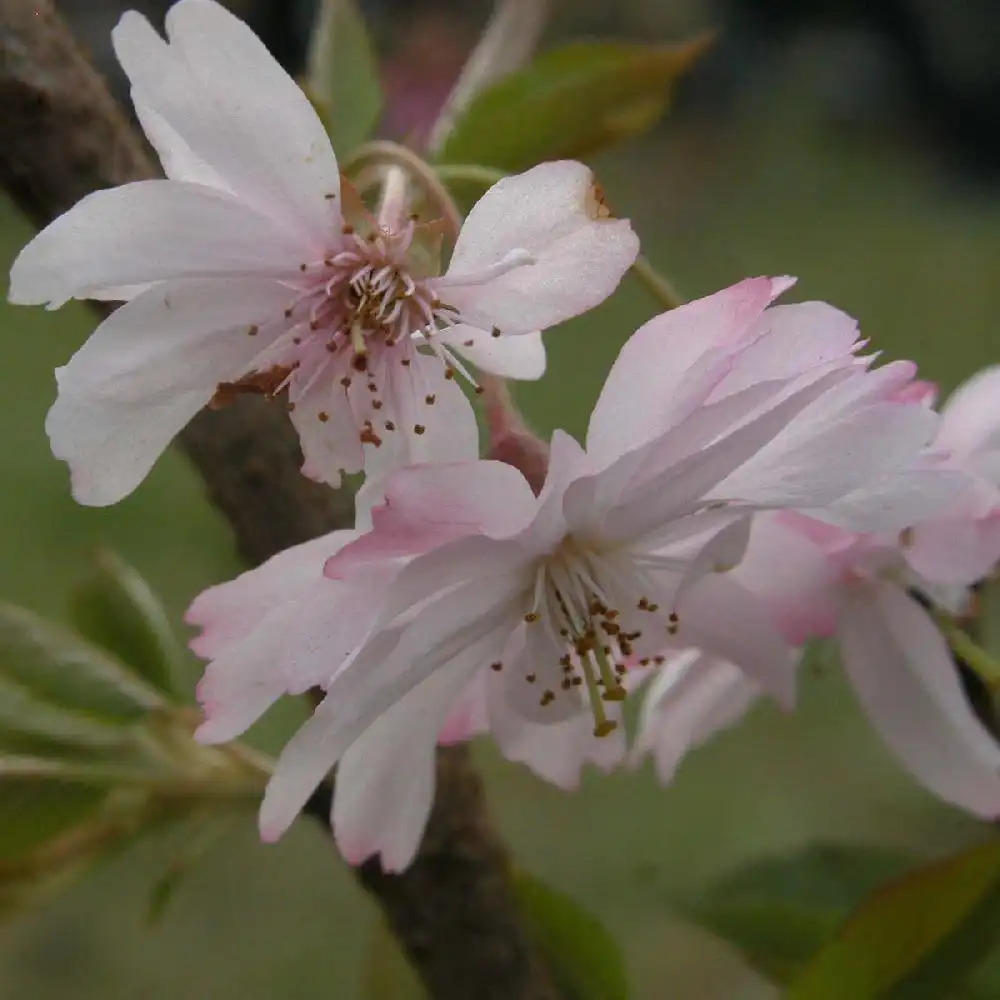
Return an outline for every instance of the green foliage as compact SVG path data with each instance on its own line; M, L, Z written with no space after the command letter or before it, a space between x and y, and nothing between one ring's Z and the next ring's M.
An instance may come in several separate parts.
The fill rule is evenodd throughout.
M98 647L24 609L8 605L0 605L0 680L7 685L2 702L9 707L8 697L44 702L52 708L75 714L85 719L111 724L123 724L136 721L153 709L163 705L160 696L119 662Z
M162 605L150 587L137 571L113 553L105 551L96 556L92 573L73 590L70 601L71 620L82 635L113 654L166 695L174 694L173 678L183 658L183 653Z
M522 170L544 160L588 155L648 130L666 111L675 81L708 46L707 35L679 46L652 46L605 43L574 43L546 53L525 69L510 75L477 95L456 123L439 154L440 162L483 164L512 172Z
M138 574L119 559L105 555L90 578L74 594L73 615L93 643L22 608L0 604L0 921L55 891L94 864L120 850L152 828L210 814L224 804L257 801L268 769L240 748L208 748L195 743L191 735L198 715L168 698L170 672L181 653L158 600Z
M881 997L942 997L958 987L1000 933L1000 838L946 859L919 868L874 890L811 960L785 994L787 1000L839 1000L847 995L854 1000L874 1000Z
M370 136L380 116L383 100L376 59L364 20L353 0L322 0L310 44L305 89L324 121L338 156L344 156Z
M901 873L910 861L896 852L878 848L820 844L811 846L791 855L757 861L722 880L693 906L686 909L687 916L739 948L749 964L768 979L787 985L836 928L853 905L888 877Z
M566 895L554 889L538 878L518 870L514 875L515 891L530 934L549 968L562 994L570 1000L627 1000L629 989L625 967L616 941L599 920Z

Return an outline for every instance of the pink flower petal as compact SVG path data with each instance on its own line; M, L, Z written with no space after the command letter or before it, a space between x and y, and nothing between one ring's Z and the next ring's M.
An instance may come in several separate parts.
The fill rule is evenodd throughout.
M965 697L944 640L924 611L895 585L884 583L860 589L843 619L840 632L845 667L863 708L894 755L923 785L948 802L991 820L1000 816L1000 748L974 714Z

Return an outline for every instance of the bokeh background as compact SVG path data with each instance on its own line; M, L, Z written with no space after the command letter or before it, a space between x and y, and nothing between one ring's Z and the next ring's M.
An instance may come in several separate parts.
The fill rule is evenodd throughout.
M858 317L874 348L919 361L925 375L949 389L980 366L1000 361L1000 7L992 0L877 0L827 3L785 0L566 0L558 7L548 42L574 36L678 40L707 25L721 30L714 49L681 88L674 112L653 135L594 161L617 214L633 217L649 256L692 298L754 274L798 274L790 299L825 298ZM480 746L493 810L519 862L598 913L620 941L639 1000L762 1000L773 994L727 946L683 920L678 907L744 860L817 842L886 844L929 857L981 839L983 826L932 800L898 769L861 718L834 665L820 660L804 676L801 711L789 718L767 705L687 761L671 788L660 788L649 770L586 778L577 795L554 790ZM174 836L148 840L38 910L0 928L0 1000L255 1000L359 997L374 912L315 823L300 823L277 847L258 844L250 816L183 881L158 924L146 922L149 890L185 846ZM42 421L55 391L52 373L86 337L94 320L80 305L52 314L0 305L0 596L61 619L68 590L98 546L114 548L137 566L163 595L176 621L195 592L237 571L232 539L181 456L169 453L135 494L109 511L74 506L64 469L48 452ZM484 3L373 0L369 5L394 100L384 126L404 133L434 112L487 10ZM519 387L518 398L540 431L562 426L579 434L617 347L656 307L629 278L615 298L588 316L550 334L550 374L542 384ZM299 61L311 4L281 0L232 2L288 65ZM121 92L107 33L123 7L140 6L158 19L166 3L70 0L61 4ZM5 270L31 230L0 200L0 262ZM270 716L252 734L261 747L277 749L300 709L289 703Z

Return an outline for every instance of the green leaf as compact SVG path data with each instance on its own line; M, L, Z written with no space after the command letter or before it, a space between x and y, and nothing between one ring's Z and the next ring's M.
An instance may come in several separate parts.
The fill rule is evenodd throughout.
M370 136L380 116L383 100L376 59L364 20L353 0L322 0L310 43L305 89L322 117L338 156L343 157Z
M920 868L878 888L865 899L835 935L809 962L785 995L785 1000L866 1000L899 995L890 992L907 984L922 986L920 968L926 963L940 962L950 948L957 965L936 971L938 992L922 996L941 996L942 982L946 991L959 985L958 974L967 972L969 955L963 955L962 934L975 932L976 916L986 916L990 941L995 931L995 918L992 914L993 898L1000 890L1000 838L944 860Z
M627 1000L629 991L625 967L617 943L599 920L566 895L553 889L538 878L518 870L514 875L515 892L532 938L546 962L561 993L571 1000Z
M574 43L546 53L528 67L501 80L474 99L451 131L438 157L441 162L482 164L512 172L523 170L544 160L582 157L646 131L662 116L668 105L674 82L709 45L708 35L678 46L652 46L611 43Z
M83 636L107 650L165 694L175 694L172 681L183 658L183 653L162 605L151 588L137 571L114 553L101 551L96 557L93 571L71 594L70 609L72 621Z
M123 724L136 721L163 703L158 693L99 648L21 608L0 603L0 680L8 685L3 694L3 704L19 688L24 698L76 714L87 720Z
M384 919L378 917L370 934L363 962L360 995L364 1000L427 1000L427 994L389 929Z
M851 907L884 879L902 872L909 864L909 858L883 848L822 844L812 845L792 855L759 860L723 879L695 904L684 908L685 915L737 947L750 965L767 978L786 985L834 931Z
M0 874L7 864L80 822L99 807L109 792L104 787L59 781L40 781L27 778L3 777L0 781Z

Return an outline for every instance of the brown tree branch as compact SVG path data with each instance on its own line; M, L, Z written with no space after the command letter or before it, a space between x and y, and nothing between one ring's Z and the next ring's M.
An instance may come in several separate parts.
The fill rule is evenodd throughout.
M414 865L402 876L389 876L371 862L357 870L362 884L376 898L434 1000L555 1000L557 993L524 930L511 889L506 851L494 832L486 812L481 785L463 747L439 751L437 799L421 851ZM144 143L129 124L48 0L0 0L0 182L23 211L41 227L93 190L157 175ZM284 548L350 522L350 500L305 480L298 472L301 459L295 434L280 407L245 397L225 410L201 413L181 435L180 443L200 472L215 503L231 523L242 555L254 565Z

